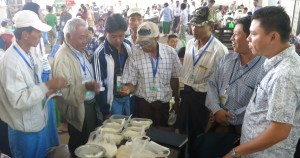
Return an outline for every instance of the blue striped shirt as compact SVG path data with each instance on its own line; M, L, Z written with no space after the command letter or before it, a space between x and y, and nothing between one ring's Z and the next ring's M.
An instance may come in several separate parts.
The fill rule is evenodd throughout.
M237 53L229 53L224 56L220 62L217 69L214 73L210 78L208 84L208 89L206 101L206 105L214 114L218 111L222 109L228 110L231 114L235 115L235 119L231 120L230 124L234 125L238 125L242 124L246 108L248 104L254 89L255 85L257 82L257 77L260 72L262 64L264 63L264 57L260 57L258 56L254 58L245 65L241 65L240 55ZM225 105L221 104L220 100L220 96L227 96L227 100L225 103ZM226 95L224 94L226 90Z

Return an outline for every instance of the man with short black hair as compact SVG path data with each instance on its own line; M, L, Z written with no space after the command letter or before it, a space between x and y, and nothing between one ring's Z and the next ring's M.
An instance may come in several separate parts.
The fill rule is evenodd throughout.
M245 17L237 20L231 39L234 53L230 53L225 55L221 60L215 72L213 73L208 82L208 87L206 101L206 105L214 115L216 121L213 125L217 132L224 133L233 133L239 135L241 134L241 128L243 121L244 115L251 96L258 80L257 79L257 74L259 74L262 65L264 61L264 57L257 56L252 53L248 46L247 36L248 37L250 33L249 29L251 22L251 17Z
M215 3L215 0L209 0L207 6L209 8L213 8Z
M254 13L258 10L262 8L259 4L259 0L253 0L253 8L250 10L248 11L252 14L250 15L254 15Z
M50 43L50 47L51 49L53 45L56 44L57 38L57 33L56 28L57 22L57 18L55 14L53 14L53 8L52 6L48 6L46 7L49 13L45 16L45 22L53 28L48 32L47 31L47 36L48 40Z
M127 59L132 53L131 47L131 43L125 39L125 32L128 26L124 18L119 14L113 14L107 18L105 25L105 32L106 38L104 42L98 47L92 60L94 69L96 74L96 80L101 83L103 91L98 95L97 99L98 105L108 107L110 108L103 110L104 115L112 114L127 115L131 115L130 108L130 96L122 96L120 93L120 89L123 85L121 82L123 74L124 67Z
M90 62L92 57L93 56L95 51L98 47L99 45L97 37L95 35L94 29L92 27L88 27L89 34L88 38L89 40L87 41L89 41L86 47L86 54L89 60Z
M0 35L5 34L9 34L13 35L13 32L10 30L8 30L7 22L6 21L2 21L1 24L1 26Z
M168 3L164 3L164 7L161 11L160 14L159 19L162 23L162 33L165 35L163 36L167 36L170 33L171 25L173 17L173 14L171 9L170 8Z
M173 14L174 16L172 24L172 29L173 33L178 33L177 27L178 27L180 19L181 13L180 5L179 0L176 0L176 5L173 9Z
M59 23L60 28L60 32L62 32L65 25L68 20L72 18L72 16L67 10L66 5L62 5L61 8L61 12L62 10L60 17L60 25ZM61 36L63 36L62 33Z
M267 58L264 63L262 72L259 75L262 79L257 85L250 101L247 107L242 128L241 144L233 149L225 156L226 158L235 157L245 157L249 158L268 157L286 157L290 158L294 157L296 145L300 135L300 107L299 109L300 100L299 96L300 88L299 84L300 80L300 58L295 52L295 48L289 44L289 37L291 32L290 19L288 15L282 7L273 7L265 7L256 11L254 14L250 29L250 34L248 38L250 48L254 55L263 56Z
M172 35L168 35L167 44L173 48L177 51L177 50L176 46L177 48L178 37L174 34L170 34Z

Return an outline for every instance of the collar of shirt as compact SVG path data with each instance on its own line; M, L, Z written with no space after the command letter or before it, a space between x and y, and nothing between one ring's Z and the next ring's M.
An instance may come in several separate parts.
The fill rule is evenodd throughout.
M243 68L247 68L247 67L251 68L261 57L262 56L257 56L252 59L246 64L242 66L241 63L241 59L239 54L235 52L234 51L234 55L232 59L231 58L231 62L233 60L237 60L237 62L238 62L240 67Z
M81 52L77 50L73 47L66 41L65 42L66 44L71 50L72 51L77 55L82 58L84 57L84 53L81 53Z
M289 56L290 56L290 52L295 52L295 48L292 46L291 46L287 48L275 56L270 59L266 59L264 64L264 68L265 72L267 72L271 69L275 67L276 67L277 63L278 65L279 63L280 62L285 58Z
M26 59L28 62L29 60L29 63L33 64L35 63L31 63L30 60L30 54L32 53L28 52L30 53L27 53L20 47L16 41L12 44L15 46L16 46L16 47L20 52Z
M105 52L103 53L111 55L113 52L118 52L118 49L114 46L109 43L107 39L106 38L104 42ZM126 49L123 43L123 41L121 45L124 49Z
M157 43L157 48L156 49L158 54L159 52L159 60L164 59L162 58L167 58L166 52L161 45L161 43ZM151 54L149 53L144 52L150 57L148 58L151 58Z
M199 40L195 40L193 45L195 49L195 55L197 55L201 53L201 52L206 46L209 42L209 39L210 41L212 37L213 38L213 37L212 33L211 36L204 46L202 46L199 50L198 47ZM213 40L206 50L206 52L212 52L213 50L213 46L212 48L214 40L214 38Z

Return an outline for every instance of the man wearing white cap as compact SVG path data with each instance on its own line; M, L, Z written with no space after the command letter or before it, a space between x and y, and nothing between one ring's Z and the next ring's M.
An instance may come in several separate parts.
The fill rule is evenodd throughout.
M128 12L127 14L128 18L128 23L131 33L131 34L127 39L132 43L130 44L134 45L136 44L137 36L137 30L140 24L141 25L143 23L143 19L142 10L141 8L131 8Z
M135 53L139 47L140 46L136 43L137 39L137 32L138 28L143 22L143 16L142 9L140 8L131 8L128 12L127 14L128 18L128 27L129 25L131 35L128 37L127 38L131 43L132 52ZM133 95L131 95L130 100L130 109L131 113L134 113L135 105L135 96Z
M47 140L48 133L45 127L47 123L48 114L47 109L49 108L43 106L42 103L46 97L65 86L68 82L63 78L59 77L42 84L41 78L42 70L42 64L35 55L30 52L30 48L38 45L43 32L50 31L51 27L43 23L39 18L36 13L28 10L17 12L13 19L15 29L14 33L17 40L7 50L3 58L0 62L0 86L0 116L2 120L8 124L8 134L10 149L14 158L41 157L45 157L47 152Z
M136 113L138 117L152 119L155 126L167 126L167 123L169 115L169 102L173 95L175 98L174 110L176 110L179 99L179 83L178 79L181 67L180 61L175 50L171 47L163 44L158 43L159 35L159 30L157 25L152 22L145 22L138 27L137 43L141 46L138 51L128 58L124 69L122 82L126 84L121 90L125 96L134 92L137 97L136 101L137 105Z

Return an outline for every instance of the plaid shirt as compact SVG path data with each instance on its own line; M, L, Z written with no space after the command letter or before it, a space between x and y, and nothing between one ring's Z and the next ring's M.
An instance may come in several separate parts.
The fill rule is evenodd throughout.
M158 50L159 54L158 63L158 67L156 76L154 78L152 66L151 61L151 57L150 53L145 52L140 48L136 50L138 51L127 59L125 67L123 74L123 83L130 83L137 86L135 95L142 98L146 100L150 103L158 100L164 102L169 102L172 96L172 90L170 84L171 78L178 78L180 74L181 68L181 64L179 59L175 50L169 46L162 44L158 44ZM157 93L156 97L150 96L150 87L155 85L157 88Z

